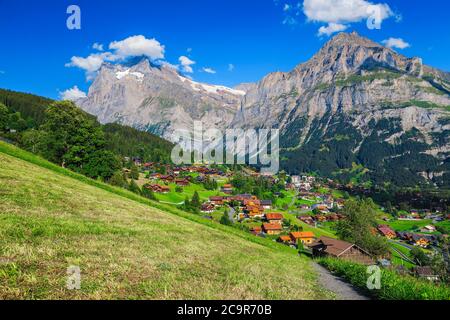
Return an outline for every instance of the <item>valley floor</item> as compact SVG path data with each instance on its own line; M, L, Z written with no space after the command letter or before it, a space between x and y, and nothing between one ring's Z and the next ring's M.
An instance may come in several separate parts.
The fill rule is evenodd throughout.
M0 142L0 210L0 299L332 299L336 296L319 285L311 260L298 256L294 250L270 242L266 245L249 240L222 226L216 228L153 208L147 204L137 202L1 152L4 148L13 148ZM78 266L81 271L81 290L66 289L68 266Z

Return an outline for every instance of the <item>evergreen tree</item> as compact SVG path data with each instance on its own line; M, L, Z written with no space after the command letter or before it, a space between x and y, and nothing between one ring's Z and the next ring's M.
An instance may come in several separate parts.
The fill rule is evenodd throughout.
M429 265L431 261L430 259L422 249L418 247L415 247L411 249L410 254L415 262L421 266L425 266Z
M136 183L132 178L129 184L129 190L134 193L139 194L143 193L142 192L138 185Z
M234 223L230 220L229 215L229 211L226 209L220 220L220 224L224 225L228 225L229 226L233 224Z
M9 118L9 111L7 107L4 104L0 103L0 131L5 131L7 127Z
M114 186L122 187L126 187L127 185L127 183L123 176L123 173L120 171L116 171L109 180L109 183Z
M138 180L139 178L139 171L137 166L133 164L131 167L130 178L134 180Z
M199 195L197 191L196 190L192 198L191 203L190 202L191 207L199 209L201 208L201 203Z

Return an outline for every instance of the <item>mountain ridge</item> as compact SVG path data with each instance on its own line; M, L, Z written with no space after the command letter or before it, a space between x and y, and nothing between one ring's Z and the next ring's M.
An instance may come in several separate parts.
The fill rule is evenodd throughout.
M134 66L128 72L137 74L128 74L122 79L114 79L114 75L105 74L103 67L89 91L88 98L77 103L84 109L100 117L100 121L124 123L145 131L150 131L171 140L171 132L177 129L191 130L193 121L202 121L206 128L217 128L223 130L227 128L279 128L281 136L283 167L293 172L304 172L315 171L328 176L343 177L342 172L352 167L353 163L361 165L369 172L367 179L381 183L391 173L392 168L387 171L385 167L401 165L395 159L404 158L407 151L412 152L428 166L408 163L404 172L399 173L404 184L413 185L428 183L443 185L448 179L448 160L450 152L449 133L450 89L449 74L423 64L422 58L409 58L355 33L340 33L328 41L311 59L298 65L292 71L270 73L258 82L241 84L234 89L224 89L204 90L209 85L196 83L164 65L158 72L148 64ZM370 139L379 141L383 147L379 155L367 154L367 145ZM381 164L371 164L370 157L378 158ZM122 66L113 66L115 72L125 72ZM400 183L391 177L386 183ZM307 152L308 158L299 154ZM238 94L234 90L246 91Z

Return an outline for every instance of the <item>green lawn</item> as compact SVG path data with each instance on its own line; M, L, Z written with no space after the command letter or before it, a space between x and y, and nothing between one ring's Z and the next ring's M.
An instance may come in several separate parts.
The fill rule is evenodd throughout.
M406 220L392 220L394 221L384 222L383 220L382 224L387 224L396 231L413 231L415 227L421 228L432 223L432 220L416 220L412 221Z
M445 230L443 230L446 234L450 234L450 220L446 220L446 221L439 222L436 226L440 227L441 228Z
M332 294L320 289L309 260L296 254L295 250L207 220L142 198L123 189L115 188L68 171L30 154L0 142L0 256L3 262L0 266L0 299L316 299L333 298ZM66 270L71 265L79 266L81 270L81 290L66 290Z
M158 200L165 202L168 202L177 204L184 201L187 195L191 199L196 190L197 191L202 201L207 201L210 196L223 195L227 194L222 193L218 190L214 190L212 191L204 189L203 185L191 183L189 186L183 187L183 192L179 193L175 192L176 184L168 184L172 192L165 194L155 194ZM163 185L163 182L155 182L158 183Z
M296 192L291 190L288 190L280 192L285 196L283 197L278 197L276 201L276 208L281 209L283 209L283 206L288 205L288 210L292 210L296 209L296 202L299 200L296 200Z
M302 227L304 231L312 231L315 235L316 237L325 236L333 238L337 237L331 232L320 228L316 228L305 223L299 220L295 215L287 213L283 213L284 218L290 221L292 225L296 225Z
M410 254L410 250L399 244L390 242L389 244L391 247L390 252L391 250L392 258L392 262L396 265L403 265L408 268L414 268L412 267L416 266L407 260L406 260L394 250L392 250L392 247L399 251L408 258L412 260L412 258Z

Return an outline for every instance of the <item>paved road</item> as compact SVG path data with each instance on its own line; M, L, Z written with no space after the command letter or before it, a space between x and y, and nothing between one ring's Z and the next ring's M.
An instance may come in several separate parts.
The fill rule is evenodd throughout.
M314 268L318 274L318 279L320 284L326 289L336 294L336 300L370 300L370 298L363 294L356 288L350 284L346 282L341 278L334 275L329 271L327 269L316 263L313 263Z
M234 215L235 213L235 209L230 206L229 205L228 210L229 208L228 213L230 221L235 222Z

